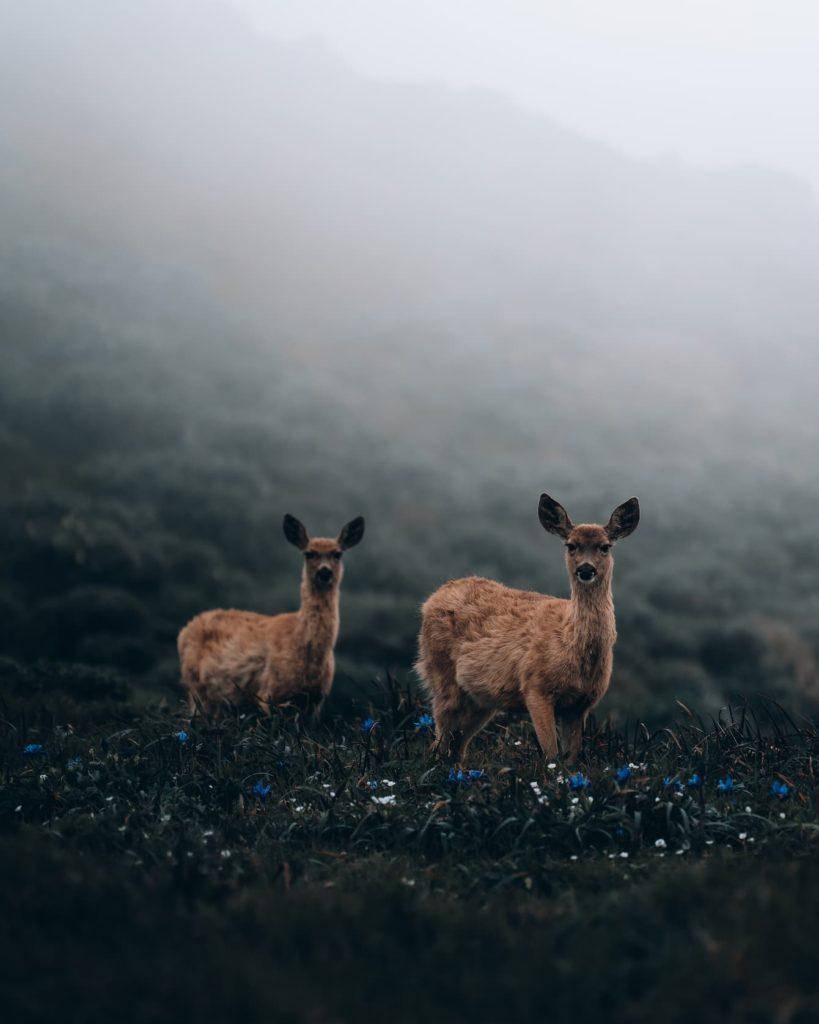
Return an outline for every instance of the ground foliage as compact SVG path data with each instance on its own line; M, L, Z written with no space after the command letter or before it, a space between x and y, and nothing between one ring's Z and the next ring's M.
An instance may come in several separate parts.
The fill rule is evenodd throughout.
M413 694L389 683L380 705L306 724L286 709L268 719L236 710L216 722L187 721L176 704L145 704L123 692L123 680L85 673L83 698L66 690L73 668L21 669L7 661L2 667L0 829L5 997L14 1019L225 1020L343 1021L386 1013L397 1020L647 1020L661 1014L672 1020L813 1020L819 1012L815 986L815 871L817 730L768 704L761 713L737 708L707 722L683 708L673 726L653 732L638 723L624 732L593 724L579 765L542 764L528 723L505 718L478 738L463 766L440 765L429 756L430 733Z

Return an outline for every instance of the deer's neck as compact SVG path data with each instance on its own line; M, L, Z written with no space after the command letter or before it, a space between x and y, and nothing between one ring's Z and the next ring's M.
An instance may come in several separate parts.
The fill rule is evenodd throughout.
M301 588L301 606L299 612L301 638L305 646L311 649L317 654L322 653L334 647L339 629L339 587L320 593L303 581Z
M616 627L610 579L605 585L585 586L573 581L568 623L569 641L576 652L582 673L591 675L603 667L609 658L616 639Z

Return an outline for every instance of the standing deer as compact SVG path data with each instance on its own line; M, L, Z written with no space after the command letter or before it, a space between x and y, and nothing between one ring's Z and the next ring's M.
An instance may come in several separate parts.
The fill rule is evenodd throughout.
M319 707L329 693L334 679L334 649L339 629L339 590L343 573L342 552L360 543L364 533L364 519L360 516L347 524L336 539L318 538L310 539L302 523L290 514L284 516L283 527L286 539L303 552L304 560L301 582L301 606L299 611L271 616L233 610L212 610L198 615L179 633L178 642L182 681L187 689L191 714L199 707L205 712L226 702L250 698L263 710L290 700L307 709Z
M528 710L544 757L557 756L556 718L560 725L562 747L571 761L579 755L585 718L606 693L611 677L616 630L611 588L613 565L612 546L635 530L639 521L639 501L634 497L615 509L606 525L591 524L574 525L563 507L546 494L541 494L538 512L543 529L564 539L572 595L569 600L508 588L494 581L473 577L449 581L432 594L423 606L417 670L430 694L436 729L436 749L440 754L460 759L471 739L499 710Z

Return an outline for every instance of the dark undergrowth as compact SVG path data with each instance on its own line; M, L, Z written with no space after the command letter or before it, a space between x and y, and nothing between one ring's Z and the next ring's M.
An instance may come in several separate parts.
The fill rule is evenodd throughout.
M707 723L683 709L674 726L652 733L638 724L624 733L597 724L589 731L580 765L541 764L528 723L504 719L476 739L466 763L452 770L430 759L430 733L412 694L391 688L379 711L306 723L286 711L267 719L232 712L218 722L187 721L176 706L139 705L119 680L64 667L19 671L7 663L0 670L0 851L3 999L10 1020L227 1021L343 1022L388 1016L393 1022L438 1021L811 1021L819 1019L815 925L819 912L815 762L819 738L813 725L792 721L773 705L730 711Z

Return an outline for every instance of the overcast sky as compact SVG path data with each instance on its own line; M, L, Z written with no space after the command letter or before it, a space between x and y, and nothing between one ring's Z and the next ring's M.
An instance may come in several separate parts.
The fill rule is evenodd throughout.
M250 14L258 27L284 39L316 34L355 68L378 77L441 80L455 87L488 87L586 134L634 155L674 154L707 166L749 161L789 170L819 185L819 6L815 0L230 0Z

